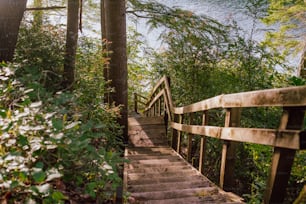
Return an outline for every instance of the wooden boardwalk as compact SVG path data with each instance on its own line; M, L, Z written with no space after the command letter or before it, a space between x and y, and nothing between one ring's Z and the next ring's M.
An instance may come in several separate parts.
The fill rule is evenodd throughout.
M142 117L129 117L129 145L125 151L125 156L130 162L125 164L124 175L124 190L130 195L128 203L147 204L168 204L215 203L229 203L233 204L239 203L243 203L241 198L231 193L226 192L222 190L209 180L203 176L177 153L169 147L166 138L164 122L162 117L152 117L148 118Z

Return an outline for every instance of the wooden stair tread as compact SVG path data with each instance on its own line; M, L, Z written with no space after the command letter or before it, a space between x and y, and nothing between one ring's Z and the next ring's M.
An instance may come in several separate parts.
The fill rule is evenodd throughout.
M125 151L125 158L130 161L124 165L124 190L130 194L129 203L148 203L157 204L202 203L229 203L234 204L239 203L243 203L241 198L233 194L225 192L219 188L208 179L202 175L179 155L167 145L166 131L162 117L139 118L129 118L129 145Z

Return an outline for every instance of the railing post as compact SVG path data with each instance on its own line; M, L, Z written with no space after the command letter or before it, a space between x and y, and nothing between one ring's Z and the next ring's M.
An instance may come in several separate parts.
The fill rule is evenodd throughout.
M137 104L138 106L137 101L138 103L137 93L134 93L134 110L137 114L138 112L138 107Z
M178 134L178 131L176 129L172 128L172 135L171 146L175 151L177 147ZM173 117L173 122L177 122L178 120L178 115L174 114Z
M193 135L189 133L188 133L187 137L188 136L187 151L187 161L190 162L191 162L192 145L192 141ZM193 121L193 117L194 113L190 113L189 118L189 125L192 125Z
M293 162L296 150L291 149L279 148L275 147L274 150L271 167L268 178L267 183L266 191L264 197L264 204L282 203L284 199L286 193L286 189L290 175ZM303 126L305 110L297 108L284 108L283 114L281 120L279 129L282 130L286 129L291 130L301 130Z
M200 152L199 165L199 169L198 169L202 174L204 173L204 169L205 153L206 138L205 136L201 136L200 145ZM208 112L206 111L204 111L202 119L202 125L204 126L208 124Z
M176 150L180 155L181 140L181 136L182 132L180 131L178 131L177 138L177 145ZM180 114L179 116L179 120L178 123L181 124L182 124L183 119L183 115Z
M225 189L226 190L232 190L231 187L234 186L234 179L235 159L236 151L238 143L237 142L233 142L225 141L223 145L222 154L221 166L220 171L220 187ZM223 127L236 127L240 126L240 122L241 110L240 108L232 108L226 110L225 126Z
M162 114L162 97L160 97L158 101L158 115L161 116Z

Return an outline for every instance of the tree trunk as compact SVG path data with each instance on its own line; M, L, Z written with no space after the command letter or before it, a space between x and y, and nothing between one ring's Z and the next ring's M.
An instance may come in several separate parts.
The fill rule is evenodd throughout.
M303 49L301 58L298 70L298 76L300 76L302 78L306 79L306 62L305 64L306 58L306 38L304 42L304 47Z
M106 20L105 13L105 8L104 1L106 0L100 0L100 11L101 17L100 15L101 27L101 38L102 46L105 46L106 49L109 50L108 44L106 40L106 25L105 18ZM110 91L109 83L107 83L109 79L109 74L108 69L109 71L109 66L107 63L103 65L103 75L106 83L105 86L105 91L106 89L104 96L104 102L107 103L109 102L109 89ZM109 54L107 53L106 53L107 55Z
M115 105L123 105L121 112L121 117L119 120L120 125L124 126L124 142L127 142L127 103L128 99L127 86L127 69L126 38L126 5L125 0L104 0L104 16L105 28L103 36L105 36L107 40L111 42L109 46L109 50L113 52L110 55L110 63L108 71L108 75L106 79L111 81L110 86L114 88L116 92L110 93L109 98L109 103L115 103Z
M0 0L0 62L5 61L5 62L10 61L12 61L14 54L15 47L17 42L18 33L20 24L26 7L27 0Z
M106 0L100 0L100 11L101 17L100 15L101 25L101 36L102 42L105 38L106 40L106 34L105 29L106 31L105 24L105 8L104 1Z
M64 63L63 84L64 88L68 88L67 89L71 88L74 82L75 78L75 68L76 54L78 37L79 19L80 4L79 0L68 0L68 8L67 23L66 44L66 49Z
M43 11L41 10L36 10L38 11L34 11L33 15L34 21L34 26L39 29L40 29L43 23ZM42 6L42 0L34 0L34 7L37 8L41 8Z

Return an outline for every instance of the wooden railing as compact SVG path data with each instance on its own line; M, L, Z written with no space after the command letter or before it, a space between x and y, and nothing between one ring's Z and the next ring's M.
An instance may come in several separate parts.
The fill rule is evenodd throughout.
M140 110L144 110L146 106L146 104L148 100L149 99L137 93L134 93L134 112L137 113L138 113L140 108ZM140 105L141 107L138 106Z
M221 95L182 107L174 107L170 91L169 80L164 76L156 85L153 89L152 93L146 104L145 112L147 116L165 115L166 121L170 122L172 135L171 144L172 148L179 152L181 147L182 132L188 135L187 160L191 161L192 141L193 135L201 135L200 144L199 171L203 173L206 136L219 139L223 141L219 184L221 188L231 187L234 182L234 161L236 149L239 142L253 143L255 144L268 145L274 148L269 176L267 182L264 198L264 203L279 203L283 202L295 154L297 150L306 149L306 133L303 129L306 105L306 86L283 88ZM283 111L280 121L278 129L253 128L246 128L240 127L241 114L242 108L281 107ZM208 113L215 109L223 109L225 112L224 126L210 126L208 123ZM201 125L197 125L193 124L193 118L195 113L200 113L202 117Z

